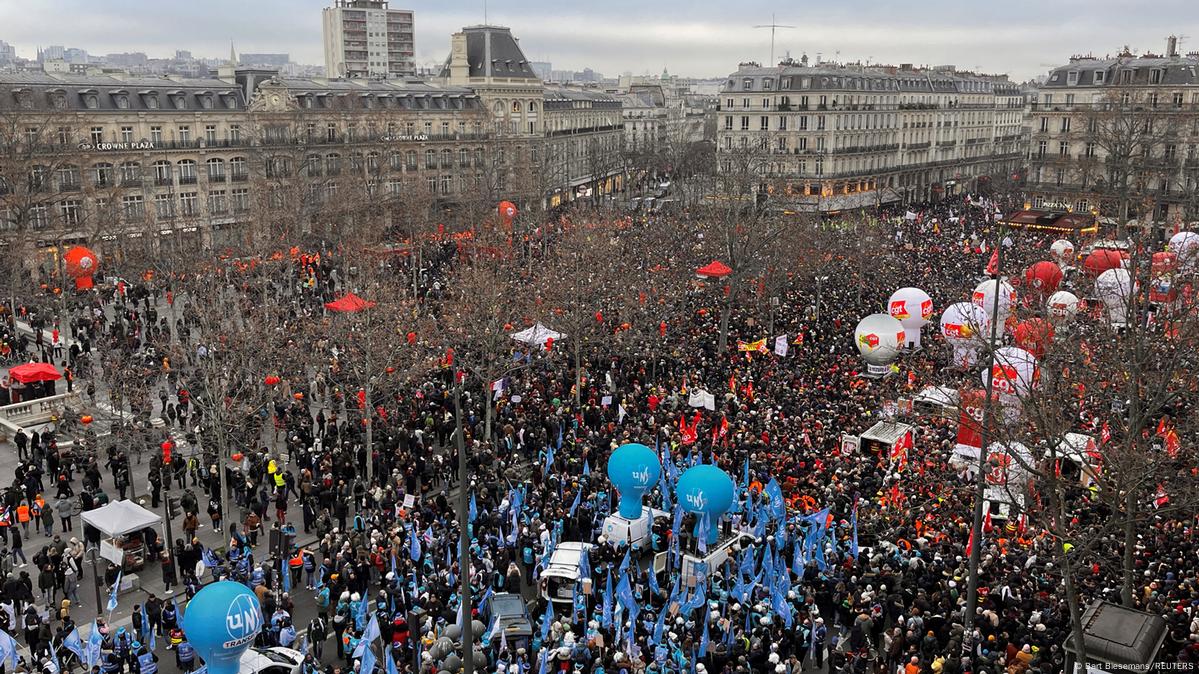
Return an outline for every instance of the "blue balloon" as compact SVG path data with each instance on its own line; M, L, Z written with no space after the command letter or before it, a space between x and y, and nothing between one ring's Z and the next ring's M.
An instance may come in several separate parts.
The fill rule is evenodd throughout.
M657 483L661 475L661 467L659 459L655 452L643 444L629 443L618 447L609 458L607 472L610 480L620 494L618 513L626 519L639 519L642 514L642 496Z
M719 531L718 520L732 505L735 489L733 481L726 472L710 464L702 464L690 468L679 477L676 487L676 499L682 508L699 516L696 528L697 535L705 514L708 524L707 536L709 545L717 541Z
M252 644L263 625L262 611L257 596L239 582L221 581L209 585L200 590L188 604L183 620L183 628L187 639L204 661L210 674L238 674L240 655Z

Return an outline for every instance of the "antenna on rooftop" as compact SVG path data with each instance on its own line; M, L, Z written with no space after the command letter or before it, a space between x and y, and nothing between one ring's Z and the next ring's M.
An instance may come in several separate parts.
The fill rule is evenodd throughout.
M771 36L770 59L769 66L773 67L773 66L777 65L775 61L775 35L778 28L792 29L798 27L791 25L784 25L778 24L775 16L772 12L772 23L752 26L756 29L769 28L771 29Z

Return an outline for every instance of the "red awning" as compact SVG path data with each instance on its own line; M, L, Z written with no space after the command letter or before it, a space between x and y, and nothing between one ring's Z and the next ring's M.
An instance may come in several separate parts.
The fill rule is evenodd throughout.
M25 384L37 382L54 381L62 378L62 375L55 366L48 363L37 362L15 366L9 370L9 375L11 379Z
M714 260L705 266L699 268L695 271L698 276L710 278L719 278L727 276L732 273L732 269L718 260Z
M342 297L330 302L326 302L325 306L328 310L336 312L358 312L375 306L375 302L365 300L353 293L348 293Z

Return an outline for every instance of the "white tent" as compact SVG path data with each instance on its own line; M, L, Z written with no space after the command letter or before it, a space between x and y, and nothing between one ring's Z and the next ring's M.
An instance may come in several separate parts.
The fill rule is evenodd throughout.
M510 337L519 342L532 346L544 347L549 338L557 341L566 336L561 333L557 332L549 328L538 322L533 326L524 330L511 334Z
M107 537L117 537L124 536L142 529L155 526L161 522L161 517L153 512L129 500L111 502L102 507L81 513L83 522L99 530Z

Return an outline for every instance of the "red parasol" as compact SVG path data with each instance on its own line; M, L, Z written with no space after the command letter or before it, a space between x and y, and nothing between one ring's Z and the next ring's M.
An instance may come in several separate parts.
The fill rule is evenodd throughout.
M38 362L34 362L13 367L9 371L9 376L14 380L25 384L37 382L50 381L54 381L62 378L62 375L55 366L48 363Z
M705 266L698 268L695 273L699 276L709 278L721 278L729 275L733 272L731 268L719 261L715 260Z
M367 301L351 292L333 301L325 303L325 307L330 311L347 313L352 312L357 312L374 307L376 303L371 301Z

